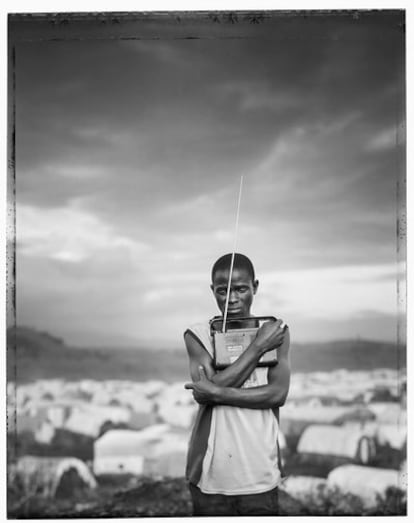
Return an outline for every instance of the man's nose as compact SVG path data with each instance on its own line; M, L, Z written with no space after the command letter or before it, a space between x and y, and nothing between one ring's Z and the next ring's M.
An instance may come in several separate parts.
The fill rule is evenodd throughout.
M230 293L229 298L229 302L236 302L237 300L237 293L231 290Z

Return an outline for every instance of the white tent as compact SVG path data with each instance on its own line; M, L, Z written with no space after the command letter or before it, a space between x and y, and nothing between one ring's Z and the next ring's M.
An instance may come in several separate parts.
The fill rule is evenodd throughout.
M114 429L107 432L95 441L94 446L94 455L93 470L96 475L125 473L138 474L142 474L144 466L144 457L148 454L150 446L159 441L163 434L167 432L169 428L167 425L154 425L145 429L138 431L126 429Z
M163 476L182 477L184 476L188 446L188 438L181 433L168 432L163 434L159 441L152 446L144 459L144 474Z
M305 406L284 407L281 417L282 421L295 420L308 421L313 423L330 424L339 423L344 418L352 418L369 417L370 411L368 409L352 406L335 405L333 406L319 406L311 407Z
M363 434L357 426L347 426L311 425L306 428L301 437L298 444L297 449L298 454L310 454L324 456L334 456L348 458L366 464L371 462L375 455L375 445L373 439Z
M92 474L84 462L76 458L68 457L48 457L24 456L18 460L16 470L17 474L21 477L26 494L33 492L40 493L46 497L54 497L57 493L59 487L66 474L70 472L78 479L77 484L82 483L85 488L96 488L96 481Z
M317 499L324 494L327 482L324 478L309 476L288 476L283 482L280 488L297 500L305 502L311 499Z
M396 402L374 402L369 404L368 403L368 408L375 414L377 422L379 423L401 425L405 424L407 418L406 411L400 403Z
M185 458L188 442L188 434L172 430L167 424L158 424L139 431L114 429L107 432L95 441L94 448L94 459L93 468L96 475L125 473L140 474L184 475L184 468L178 473L175 463L180 463Z
M404 424L381 424L378 426L377 435L378 443L381 445L388 445L392 448L398 450L402 450L404 445L407 440L407 426Z
M63 428L66 421L69 417L72 410L75 406L65 403L59 403L52 405L48 408L47 413L47 419L52 423L55 428Z
M47 444L51 443L55 434L55 428L50 421L46 420L46 421L42 422L41 426L35 431L34 438L38 443Z
M69 431L93 437L98 437L102 428L105 423L122 424L127 424L130 418L130 412L127 408L96 405L86 405L83 407L75 407L65 422L63 428Z
M149 380L143 383L143 387L145 395L149 398L153 398L161 393L166 388L166 384L162 381L158 380Z
M197 405L189 391L184 388L184 384L180 382L177 382L165 388L156 398L157 412L161 419L161 421L176 427L180 427L188 430L192 425L198 409L198 405Z
M388 424L380 423L377 421L371 421L367 422L349 422L345 423L344 427L356 426L360 429L362 433L374 439L379 446L383 446L388 445L392 448L398 450L402 450L407 440L407 428L406 424Z
M185 429L189 429L193 424L198 409L197 405L178 405L171 403L167 402L159 406L158 414L162 422L167 423L172 426L181 427Z
M404 483L399 472L395 470L353 465L343 465L332 470L328 475L327 482L329 488L337 488L345 494L351 494L357 496L362 500L365 507L372 508L377 505L377 495L383 496L389 487L394 487L403 490L405 489Z

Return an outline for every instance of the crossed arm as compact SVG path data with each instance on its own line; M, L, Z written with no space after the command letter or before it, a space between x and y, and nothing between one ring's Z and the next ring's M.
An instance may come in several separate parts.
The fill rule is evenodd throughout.
M268 381L266 385L248 388L240 388L253 371L264 352L260 347L253 342L237 360L225 369L220 371L215 370L211 356L195 337L186 332L185 341L190 361L190 372L193 382L185 385L186 388L193 390L193 395L196 401L201 404L224 405L256 409L272 408L282 406L285 402L288 393L290 380L290 370L289 349L290 341L289 330L286 328L282 343L278 348L278 365L268 368Z

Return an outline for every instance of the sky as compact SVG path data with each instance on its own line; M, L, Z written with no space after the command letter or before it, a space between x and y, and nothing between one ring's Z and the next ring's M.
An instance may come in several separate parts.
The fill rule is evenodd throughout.
M16 323L52 333L75 345L181 347L182 333L189 324L207 319L218 313L209 287L211 266L219 256L232 250L240 175L243 182L237 250L252 258L260 284L252 312L282 317L290 327L292 340L300 343L359 337L384 341L397 341L397 324L403 328L397 283L403 288L404 257L397 254L397 216L403 205L402 189L398 200L397 183L404 180L404 43L397 16L390 14L353 16L275 16L253 25L240 14L235 24L223 18L220 23L199 19L120 23L100 35L92 26L87 38L79 38L80 22L69 23L61 40L50 40L40 29L36 39L15 44L15 77ZM129 39L119 39L120 30L126 30Z

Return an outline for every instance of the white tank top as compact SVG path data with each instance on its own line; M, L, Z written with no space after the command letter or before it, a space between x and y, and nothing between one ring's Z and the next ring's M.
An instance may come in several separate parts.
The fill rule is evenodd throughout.
M272 409L252 409L221 405L213 408L206 452L203 459L201 476L197 485L202 492L214 494L241 495L265 492L274 488L280 484L281 474L278 467L278 448L277 443L279 427L277 419ZM213 358L213 344L208 323L192 325L189 330L193 332ZM242 387L252 387L267 384L268 367L257 367Z

